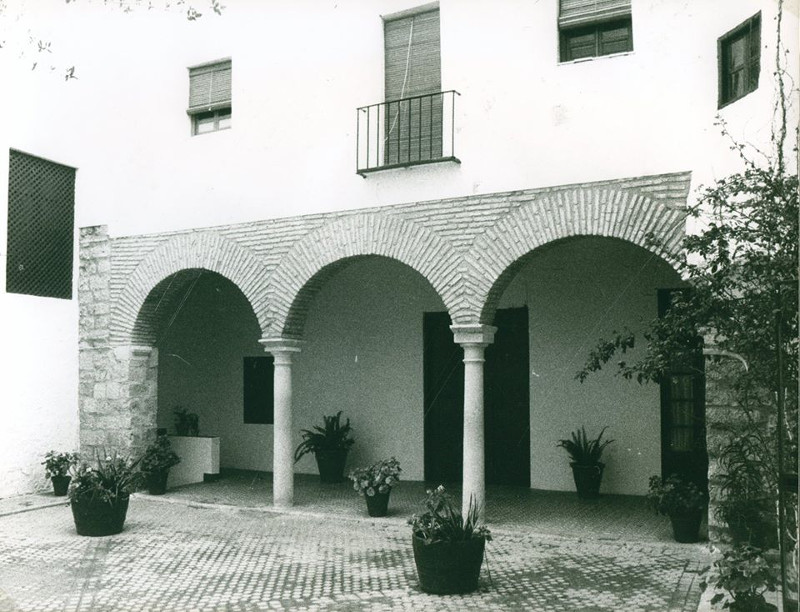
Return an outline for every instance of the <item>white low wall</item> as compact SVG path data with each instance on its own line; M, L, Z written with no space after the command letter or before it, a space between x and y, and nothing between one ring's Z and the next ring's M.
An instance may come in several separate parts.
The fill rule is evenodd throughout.
M168 481L168 488L188 484L203 482L205 474L219 474L220 468L220 437L209 437L169 436L172 449L181 458L181 462L171 468Z

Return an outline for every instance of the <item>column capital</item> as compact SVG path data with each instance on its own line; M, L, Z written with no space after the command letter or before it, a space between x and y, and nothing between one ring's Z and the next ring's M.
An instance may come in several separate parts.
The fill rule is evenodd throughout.
M476 324L478 325L453 325L449 327L453 333L455 342L463 346L471 345L484 347L493 343L497 328L493 326Z
M300 353L303 343L303 341L291 339L279 338L263 338L258 341L263 346L265 351L273 355L280 353Z

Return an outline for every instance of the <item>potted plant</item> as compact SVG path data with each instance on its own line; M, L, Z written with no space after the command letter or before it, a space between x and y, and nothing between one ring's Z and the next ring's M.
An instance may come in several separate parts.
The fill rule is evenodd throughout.
M295 462L308 453L313 453L317 461L321 482L326 483L342 482L347 453L354 442L351 436L351 428L349 418L343 426L340 422L341 410L334 416L323 416L324 427L314 426L312 430L305 429L301 431L303 439L295 451Z
M141 473L137 469L138 460L134 461L122 456L115 455L104 459L97 457L95 468L83 463L77 469L69 488L70 504L78 535L101 536L116 534L122 531L127 512L130 494L136 490L141 480Z
M605 464L600 461L603 450L615 440L601 440L607 427L603 428L598 436L589 440L584 427L579 430L572 432L571 439L561 439L556 446L566 449L570 457L573 476L578 496L582 499L598 498Z
M190 412L178 405L174 411L175 417L174 423L176 435L181 436L191 436L195 437L199 435L199 417L196 413Z
M170 468L180 463L180 458L171 448L169 438L164 434L159 434L154 442L147 447L141 460L140 468L149 492L152 496L166 493L167 484Z
M387 515L389 496L392 488L399 480L401 470L399 461L393 457L389 459L381 460L366 468L359 468L353 471L348 475L354 484L354 489L361 495L365 497L368 513L372 517L382 517Z
M413 515L408 521L412 528L413 552L421 589L425 592L436 594L451 594L472 592L478 588L478 580L483 559L486 541L491 541L491 534L487 526L479 524L479 509L473 498L470 499L469 509L465 518L441 485L436 489L427 491L424 513Z
M45 477L51 480L55 496L67 496L68 488L71 478L69 471L78 462L78 455L74 453L63 453L52 450L46 453L44 462L41 464L45 466Z
M694 482L685 480L674 474L665 479L658 476L652 476L649 481L649 491L647 498L649 503L658 514L669 516L672 525L675 541L683 543L691 543L699 541L699 529L707 502L707 497Z
M779 608L765 600L764 592L776 590L777 584L775 573L759 548L746 544L727 551L709 567L702 572L703 576L700 586L704 590L710 585L719 591L709 600L712 605L721 604L721 608L737 612L766 612L775 611Z

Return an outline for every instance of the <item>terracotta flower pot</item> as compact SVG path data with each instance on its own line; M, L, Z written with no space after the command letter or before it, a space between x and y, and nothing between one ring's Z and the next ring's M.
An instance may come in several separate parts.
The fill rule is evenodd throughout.
M169 473L169 469L149 473L146 478L146 482L149 494L154 495L161 495L165 493L167 489L167 482Z
M412 535L414 557L421 589L426 593L439 594L455 594L475 591L478 587L478 582L485 549L485 538L480 537L462 541L425 544L424 540Z
M388 505L391 489L384 493L377 492L372 496L365 494L365 498L369 517L385 517L388 513Z
M319 451L315 452L315 456L317 463L320 476L321 483L336 483L341 482L345 479L343 475L348 449L340 449L332 451Z
M51 479L55 496L63 496L67 495L69 484L71 480L71 476L67 475L61 476L52 476Z
M604 463L598 463L594 465L584 465L572 462L571 466L578 497L582 499L594 499L599 497L599 493L604 467Z
M123 529L130 498L126 495L118 497L116 501L112 503L100 500L71 500L71 507L77 533L86 536L105 536L120 533Z
M672 526L674 539L678 542L683 543L694 543L699 541L699 531L703 512L699 510L670 514L670 519Z

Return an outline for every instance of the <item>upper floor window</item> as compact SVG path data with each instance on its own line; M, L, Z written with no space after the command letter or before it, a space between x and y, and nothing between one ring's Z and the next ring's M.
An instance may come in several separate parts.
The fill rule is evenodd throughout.
M559 11L560 56L562 62L633 51L631 8L630 0L560 0Z
M9 159L6 291L12 293L69 299L72 295L75 169L11 149Z
M760 37L761 15L758 13L722 37L718 41L719 75L719 108L741 98L757 89L760 71Z
M230 60L222 60L189 68L190 86L189 107L187 111L192 121L192 134L196 135L230 128L232 120L232 101L231 96L232 66Z

